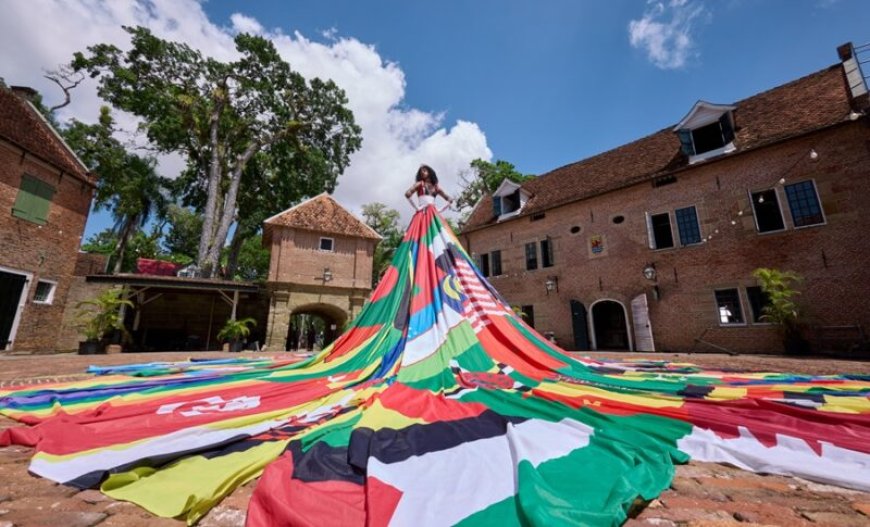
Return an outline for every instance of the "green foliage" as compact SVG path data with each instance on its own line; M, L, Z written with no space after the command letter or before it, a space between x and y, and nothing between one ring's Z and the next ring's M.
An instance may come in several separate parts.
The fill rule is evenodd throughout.
M768 303L763 307L761 319L780 326L787 333L795 330L799 314L795 299L800 293L794 289L794 284L802 281L802 277L793 272L769 268L759 268L753 271L753 275L758 281L759 285L768 298Z
M219 332L217 336L218 340L228 342L236 342L250 335L251 330L249 326L256 326L256 320L250 317L243 319L228 319L225 324Z
M120 265L116 265L118 256L115 251L118 243L118 233L111 227L91 236L82 246L82 251L107 255L111 258L107 267L116 269L120 272L126 273L135 272L137 258L165 259L175 261L171 256L163 254L160 247L160 232L154 232L149 235L141 231L137 231L132 235L122 256ZM186 263L181 260L175 263Z
M201 216L189 208L174 204L170 204L167 210L167 216L169 228L163 240L163 245L171 260L180 263L190 263L196 259L203 220Z
M93 299L80 302L76 305L76 317L81 332L87 341L97 341L101 339L112 330L119 330L124 331L123 321L120 311L121 306L133 307L132 302L121 297L123 292L120 288L113 288L105 291Z
M64 138L85 164L97 177L98 182L94 205L95 210L108 209L115 221L116 244L112 252L116 265L112 267L117 272L122 271L123 263L128 261L128 245L153 216L163 216L166 208L166 181L155 172L156 160L130 153L114 136L115 131L113 118L108 107L101 107L98 124L88 125L73 119L63 132Z
M375 202L362 206L362 214L366 224L383 237L375 249L373 258L372 277L372 288L376 286L384 272L388 269L397 248L401 243L403 236L399 223L400 215L398 211L389 208L383 203Z
M241 33L234 38L239 58L228 63L209 58L185 44L162 40L143 27L124 27L132 41L126 52L111 44L89 46L87 53L77 52L71 64L72 72L85 72L98 80L98 94L107 102L142 119L142 128L155 148L163 152L176 152L185 156L188 164L176 187L185 205L192 206L204 215L196 261L207 274L215 271L231 225L237 220L245 237L257 231L251 228L301 195L312 195L334 187L337 178L361 143L360 128L356 125L344 92L331 81L306 80L281 58L272 42L261 37Z
M463 189L456 200L456 206L464 221L481 198L495 191L505 179L518 183L522 183L533 178L533 175L525 175L516 170L515 166L507 161L499 160L492 163L477 158L471 162L469 171L461 175Z
M232 279L236 280L253 281L264 281L268 276L270 261L270 251L262 246L262 235L256 234L244 240L241 245Z

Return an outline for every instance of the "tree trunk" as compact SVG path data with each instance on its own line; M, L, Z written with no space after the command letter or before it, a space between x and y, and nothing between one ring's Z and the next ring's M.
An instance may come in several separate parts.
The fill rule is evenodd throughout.
M229 229L235 220L236 214L236 206L239 186L242 178L242 174L248 161L259 150L260 146L257 142L250 144L238 158L236 164L231 174L231 182L223 203L223 208L219 224L210 249L207 254L206 263L212 269L217 269L221 250L225 243Z
M209 135L209 143L211 150L209 165L209 176L206 205L203 212L204 217L197 257L197 264L202 271L204 277L211 277L215 269L209 257L215 243L215 221L219 195L222 171L221 166L221 157L219 153L218 132L222 104L218 103L211 117L211 123Z
M126 249L133 230L133 226L138 224L139 215L138 214L131 217L127 217L117 243L116 250L117 258L115 262L112 274L118 274L121 270Z
M238 225L231 241L227 258L227 264L225 278L232 280L238 267L238 258L243 242L250 236L243 230Z

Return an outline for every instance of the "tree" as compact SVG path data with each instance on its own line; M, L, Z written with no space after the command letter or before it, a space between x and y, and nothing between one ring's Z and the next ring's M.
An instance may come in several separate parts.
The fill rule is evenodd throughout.
M264 281L267 277L269 271L270 259L270 252L262 244L262 237L259 233L243 240L237 255L236 265L233 274L227 276L235 280L258 281Z
M360 130L346 104L346 94L332 82L317 78L307 81L280 57L273 43L263 38L246 34L236 35L235 42L240 58L231 62L221 62L203 55L185 44L162 40L143 27L124 27L131 37L131 48L125 52L110 44L99 44L88 48L88 53L77 52L71 64L73 72L83 71L99 79L99 95L111 104L143 119L142 127L153 145L161 152L179 152L187 157L185 204L195 206L204 216L197 261L205 276L212 276L232 224L246 213L238 208L239 195L250 195L262 174L292 174L300 159L318 172L305 175L331 186L349 162L349 156L361 145ZM251 179L243 185L249 164L257 155L270 170L247 172Z
M174 261L184 260L188 264L196 259L203 220L201 216L190 209L176 204L170 204L167 209L167 216L169 228L163 239L163 246Z
M495 192L505 179L518 183L522 183L533 178L533 175L525 175L516 170L515 166L507 161L499 160L492 163L479 159L475 159L470 164L469 170L460 175L462 189L456 201L456 206L461 215L463 223L475 206L486 194Z
M117 272L135 272L137 258L158 258L162 256L159 242L160 236L159 229L154 229L149 235L138 229L131 237L127 244L127 249L121 254L116 252L119 235L115 228L108 228L91 236L82 246L82 250L85 252L102 254L108 256L108 268L117 269Z
M90 125L73 119L63 131L65 140L90 170L97 175L98 181L93 210L108 209L115 221L114 230L118 235L114 255L113 273L120 272L124 262L127 245L135 234L142 229L153 216L163 216L166 204L164 179L156 174L156 159L143 157L130 153L114 136L114 121L108 108L102 107L98 123Z
M399 225L400 215L398 211L389 208L383 203L375 202L362 206L362 214L366 224L383 237L374 252L372 271L372 288L376 286L383 274L388 268L393 258L396 249L401 243L403 236Z

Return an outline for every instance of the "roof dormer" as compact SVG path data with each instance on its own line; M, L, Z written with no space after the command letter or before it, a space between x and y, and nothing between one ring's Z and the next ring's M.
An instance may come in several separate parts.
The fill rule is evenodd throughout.
M689 164L701 161L736 150L734 143L734 123L733 112L737 106L713 104L703 101L698 101L684 118L673 129L679 136L682 150L689 158Z
M512 217L520 213L523 207L528 200L529 194L521 188L520 184L505 179L496 190L493 194L493 212L499 221Z

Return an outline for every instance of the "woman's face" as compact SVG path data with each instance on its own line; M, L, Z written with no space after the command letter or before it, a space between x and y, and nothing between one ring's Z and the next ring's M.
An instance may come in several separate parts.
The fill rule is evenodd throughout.
M421 167L420 170L421 177L424 181L429 179L429 172L427 168L425 167Z

